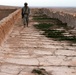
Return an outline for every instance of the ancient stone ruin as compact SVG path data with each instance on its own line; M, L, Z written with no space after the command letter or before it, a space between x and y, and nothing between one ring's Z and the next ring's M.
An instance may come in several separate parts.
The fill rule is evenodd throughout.
M48 31L50 36L51 35L56 32L61 34L60 30L61 31L66 31L64 32L65 34L63 35L67 35L69 37L73 35L70 35L68 30L61 28L63 29L59 29L62 27L56 29L56 20L53 19L58 19L64 23L67 23L68 27L70 27L69 31L70 29L74 30L76 26L75 23L75 15L67 12L64 12L56 10L44 8L31 8L31 12L29 20L29 26L24 28L22 19L21 14L21 8L19 8L11 13L0 21L0 75L76 75L76 38L74 43L74 40L73 42L65 40L57 40L57 39L52 37L48 38L48 37L43 34L45 31L47 36L48 32L47 34ZM35 27L36 25L40 26L42 29L43 30L38 29ZM45 19L49 17L52 18L52 19L47 20ZM51 27L47 27L50 25L55 25L55 26ZM40 16L44 15L45 18L43 18ZM56 34L56 36L53 34L54 37L58 36L58 34ZM39 19L35 20L33 19L35 18L39 18ZM39 20L40 18L43 19L42 21L40 20L39 22ZM50 33L50 32L53 32L51 34Z

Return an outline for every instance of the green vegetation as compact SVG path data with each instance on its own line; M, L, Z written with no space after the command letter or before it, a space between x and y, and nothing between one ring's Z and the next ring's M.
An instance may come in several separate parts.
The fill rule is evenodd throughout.
M57 26L67 28L67 23L63 23L59 20L55 18L50 18L48 17L44 14L37 16L33 16L33 20L40 22L38 21L46 22L44 21L49 22L55 22Z
M51 20L51 18L41 17L35 17L32 19L37 20Z
M37 69L33 69L32 73L42 74L42 72L41 71Z
M52 74L47 72L44 68L35 68L37 69L33 69L32 72L33 73L36 75L52 75Z
M62 30L63 31L57 30L52 29L50 28L54 25L50 24L42 23L44 24L40 24L34 25L36 28L41 30L45 32L42 34L49 38L53 38L57 40L61 40L59 41L64 40L75 42L76 42L76 37L74 36L65 36L62 34L66 32Z
M40 29L44 31L48 30L51 26L54 26L52 24L40 23L42 24L34 25L37 29Z
M68 36L63 34L66 33L65 30L55 30L57 29L53 27L56 26L58 27L56 28L58 28L62 27L66 29L67 28L67 24L66 23L62 23L60 20L53 18L49 18L45 16L38 16L40 17L36 16L38 17L34 17L34 20L39 21L39 20L43 22L44 21L46 20L49 21L55 22L55 25L54 23L52 24L48 22L49 23L40 23L36 25L33 25L38 29L44 31L43 35L44 35L49 38L54 38L56 40L60 40L61 41L65 40L73 42L76 42L76 36Z
M47 15L45 14L39 14L41 15L37 14L39 15L35 15L32 17L45 17L46 19Z

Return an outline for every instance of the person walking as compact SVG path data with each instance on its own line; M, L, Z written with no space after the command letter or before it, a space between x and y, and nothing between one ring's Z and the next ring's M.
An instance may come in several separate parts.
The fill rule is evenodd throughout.
M26 24L28 28L29 15L30 13L30 8L29 8L27 3L24 3L24 7L22 9L22 17L24 26L24 28Z

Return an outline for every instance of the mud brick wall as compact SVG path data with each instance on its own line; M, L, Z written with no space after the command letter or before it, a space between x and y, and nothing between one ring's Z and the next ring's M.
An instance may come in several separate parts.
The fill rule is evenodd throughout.
M41 9L43 10L43 13L52 18L56 18L63 22L63 23L67 23L68 26L72 28L76 28L76 14L72 13L65 12L61 11L57 11L46 8Z
M15 22L15 20L16 22L19 17L21 13L21 10L19 9L15 11L8 16L1 20L0 23L0 46L10 31L13 26Z

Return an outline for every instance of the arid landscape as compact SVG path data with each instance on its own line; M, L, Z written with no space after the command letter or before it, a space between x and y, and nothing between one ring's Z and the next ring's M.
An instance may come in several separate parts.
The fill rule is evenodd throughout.
M75 24L75 12L76 8L31 8L31 13L29 19L29 25L24 28L24 27L21 15L21 9L20 9L16 7L2 7L0 8L1 12L0 33L0 75L76 75L76 35L73 33L71 33L73 29L75 33L76 32L75 29L76 25ZM73 25L75 27L69 27L69 25ZM68 14L71 13L73 14ZM5 19L2 19L3 18Z
M0 20L4 18L5 17L6 17L10 14L17 10L19 7L9 6L0 6Z
M48 8L56 11L61 11L70 13L74 13L75 15L76 11L76 8L74 7L55 7L51 8Z

